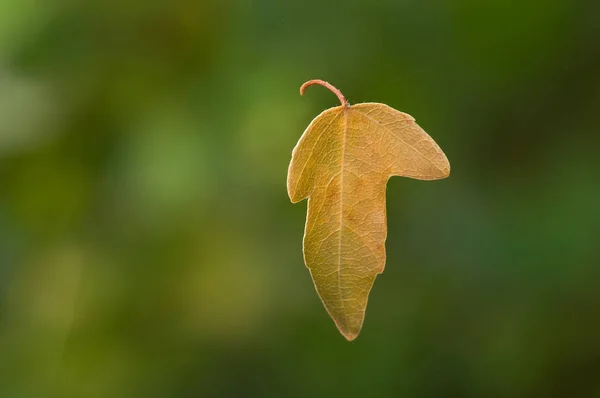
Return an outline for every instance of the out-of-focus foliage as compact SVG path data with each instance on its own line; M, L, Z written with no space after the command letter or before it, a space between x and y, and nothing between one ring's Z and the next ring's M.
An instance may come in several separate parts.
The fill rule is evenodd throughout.
M414 397L600 397L600 247L598 235L600 220L600 23L600 3L591 1L429 0L324 2L320 1L149 0L32 1L0 1L0 397L305 397L309 396ZM377 101L410 111L452 159L452 178L433 184L392 178L387 193L389 230L387 267L371 296L367 321L359 339L349 345L330 324L302 262L301 239L306 208L289 204L284 183L292 148L312 116L337 101L330 93L316 89L310 102L297 95L299 84L317 76L342 87L350 102Z

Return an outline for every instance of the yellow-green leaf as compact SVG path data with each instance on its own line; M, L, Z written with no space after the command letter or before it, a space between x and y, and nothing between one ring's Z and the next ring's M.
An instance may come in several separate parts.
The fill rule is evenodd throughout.
M324 85L337 95L343 105L325 110L311 122L294 149L288 173L287 186L289 196L293 204L308 197L308 210L304 238L304 258L322 302L342 334L349 340L356 338L362 327L369 293L377 275L383 272L385 264L386 216L386 183L391 176L402 176L425 180L441 179L449 176L450 166L444 153L429 135L416 124L413 117L380 103L364 103L350 106L340 92L328 83L320 80L313 80L304 84L300 91L313 84Z

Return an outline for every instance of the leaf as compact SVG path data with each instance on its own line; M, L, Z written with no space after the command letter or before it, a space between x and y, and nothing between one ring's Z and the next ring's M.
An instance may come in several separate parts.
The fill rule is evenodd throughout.
M445 155L429 135L416 124L413 117L380 103L364 103L350 106L339 90L323 80L311 80L301 87L301 95L309 85L318 84L326 87L337 95L343 105L324 111L312 121L293 150L287 181L288 194L293 204L308 197L308 208L303 245L305 262L313 279L317 293L341 333L350 341L356 338L362 327L369 293L377 275L383 272L385 264L386 216L386 185L389 178L396 175L425 180L441 179L449 176L450 166Z

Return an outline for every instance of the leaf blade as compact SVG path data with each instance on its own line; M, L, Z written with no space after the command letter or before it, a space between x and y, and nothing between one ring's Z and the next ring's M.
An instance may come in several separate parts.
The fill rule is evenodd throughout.
M385 191L388 179L395 174L429 181L449 176L450 166L444 153L428 134L419 127L411 116L380 103L365 103L352 106L344 106L328 109L315 118L307 128L294 149L288 173L288 193L293 203L308 197L308 208L303 247L304 258L320 298L341 333L350 341L357 337L362 327L369 295L377 275L383 272L386 258L385 241L387 237Z

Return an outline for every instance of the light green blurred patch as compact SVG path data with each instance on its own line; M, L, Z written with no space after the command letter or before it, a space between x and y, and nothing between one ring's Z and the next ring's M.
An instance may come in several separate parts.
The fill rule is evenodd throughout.
M19 0L3 0L0 4L0 64L5 61L10 52L25 44L35 36L38 32L39 27L50 17L50 14L54 7L47 3L30 0L21 1Z
M0 157L20 150L24 150L41 144L51 138L57 127L59 120L60 107L49 84L32 78L20 77L3 68L0 58Z
M211 141L207 139L211 132L191 115L180 109L178 103L167 103L153 107L139 117L134 119L120 150L120 169L118 177L126 207L130 209L134 218L149 226L157 227L168 218L192 206L200 208L215 195L215 178L214 171L209 164L211 152Z

